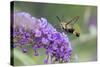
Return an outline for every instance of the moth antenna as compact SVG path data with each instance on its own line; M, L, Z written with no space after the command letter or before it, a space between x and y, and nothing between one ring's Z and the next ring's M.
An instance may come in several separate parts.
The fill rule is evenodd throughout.
M72 22L74 19L74 23L72 24L76 23L76 22L79 18L79 16L77 16L75 17L66 24L68 24Z
M61 20L57 15L56 17L59 21L60 23L61 21Z

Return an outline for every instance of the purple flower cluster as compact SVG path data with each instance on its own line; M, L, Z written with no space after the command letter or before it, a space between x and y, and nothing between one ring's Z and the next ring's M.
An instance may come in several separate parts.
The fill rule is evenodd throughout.
M59 62L57 63L69 62L70 60L71 55L72 51L71 45L68 39L67 35L66 35L63 33L58 32L52 25L48 23L48 21L44 18L40 18L40 19L33 17L29 14L24 12L20 12L18 13L14 13L14 17L13 36L14 47L18 46L19 47L21 48L24 53L26 53L28 51L27 47L23 47L26 46L32 46L32 48L34 51L34 55L37 56L39 55L38 49L44 48L45 50L46 57L44 61L44 63L49 63L49 59L50 59L50 63L52 63Z

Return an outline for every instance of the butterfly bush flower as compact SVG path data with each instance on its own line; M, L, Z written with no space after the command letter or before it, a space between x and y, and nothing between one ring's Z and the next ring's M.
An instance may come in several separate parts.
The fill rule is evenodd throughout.
M39 54L38 50L42 48L46 49L45 50L45 52L46 58L44 59L44 63L52 63L59 62L57 63L69 62L70 60L71 55L72 51L71 45L69 40L66 34L59 32L50 24L48 23L47 19L46 19L42 17L43 18L37 18L33 17L28 13L24 12L20 12L18 13L14 13L14 20L13 24L14 22L13 29L13 40L15 49L17 47L21 48L21 50L25 53L27 53L28 49L28 48L24 46L33 46L31 47L33 50L34 56L38 56Z

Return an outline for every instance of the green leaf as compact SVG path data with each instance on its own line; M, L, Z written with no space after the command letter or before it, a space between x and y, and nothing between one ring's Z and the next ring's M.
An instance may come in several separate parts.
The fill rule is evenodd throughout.
M28 56L24 53L23 53L18 50L14 49L14 58L18 59L20 61L25 65L33 65L37 63L34 61L34 58L30 58L30 56Z

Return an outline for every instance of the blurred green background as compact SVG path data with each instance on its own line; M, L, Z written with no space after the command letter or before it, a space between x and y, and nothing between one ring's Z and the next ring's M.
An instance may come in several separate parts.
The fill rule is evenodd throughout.
M31 15L36 17L38 18L43 17L47 19L50 24L54 25L55 28L58 28L59 27L59 23L57 18L55 17L57 16L61 17L64 16L63 20L64 19L67 20L67 21L76 16L79 16L79 20L77 22L74 26L75 28L79 30L80 34L80 37L78 38L75 36L71 34L68 34L69 40L70 40L72 45L71 45L73 49L72 61L70 62L80 62L93 61L97 61L97 8L96 6L80 5L61 4L57 4L43 3L27 2L23 2L17 1L15 2L14 3L14 11L19 12L27 12L31 14ZM44 50L42 49L40 49L40 53L39 57L37 57L33 56L33 51L34 50L30 49L30 45L28 48L29 48L29 52L25 54L23 54L21 50L19 48L15 48L14 51L14 65L28 65L39 64L43 64L43 60L45 57Z

